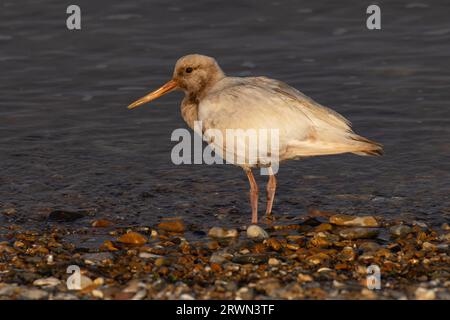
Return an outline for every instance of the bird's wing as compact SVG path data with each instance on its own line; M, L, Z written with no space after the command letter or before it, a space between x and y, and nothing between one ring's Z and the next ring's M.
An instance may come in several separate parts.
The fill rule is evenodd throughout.
M255 77L253 78L229 78L209 94L201 102L199 106L199 120L214 122L216 128L239 128L243 129L276 128L295 139L300 139L306 137L312 132L316 134L329 130L339 131L345 133L351 131L350 122L342 116L330 109L322 106L297 90L282 82L264 77Z
M280 147L280 152L285 152L285 157L306 156L312 155L329 154L357 151L354 137L360 137L352 132L349 121L334 111L319 104L297 90L282 82L264 77L255 77L251 78L228 78L216 87L199 103L199 118L203 123L205 129L211 128L220 130L233 129L279 129Z
M340 114L329 108L323 106L296 89L283 82L265 77L255 77L250 79L252 79L254 83L259 83L259 85L268 88L272 91L283 96L284 98L288 99L290 103L294 104L299 108L308 116L313 123L316 118L334 127L341 128L344 130L351 130L351 122Z

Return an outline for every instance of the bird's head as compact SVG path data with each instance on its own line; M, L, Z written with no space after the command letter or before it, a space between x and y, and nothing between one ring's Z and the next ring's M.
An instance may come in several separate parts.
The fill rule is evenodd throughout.
M178 60L175 66L172 79L158 89L150 93L129 105L127 109L132 109L160 97L165 94L177 89L183 90L187 94L199 97L203 93L215 83L225 77L223 72L217 63L215 59L207 56L196 54L191 54L183 57Z

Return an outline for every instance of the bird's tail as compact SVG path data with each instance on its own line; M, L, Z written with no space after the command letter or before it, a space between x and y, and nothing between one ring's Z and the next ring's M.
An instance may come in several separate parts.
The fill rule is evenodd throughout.
M360 150L353 152L355 154L365 156L382 156L384 153L382 144L375 142L361 136L355 134L351 136L351 138L361 144L361 150Z

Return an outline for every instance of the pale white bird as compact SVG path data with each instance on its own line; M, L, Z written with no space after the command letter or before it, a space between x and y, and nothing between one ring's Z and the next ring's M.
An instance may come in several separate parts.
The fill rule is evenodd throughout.
M222 157L231 155L245 160L236 164L242 167L246 173L250 184L250 199L252 211L252 223L258 223L258 187L252 172L253 167L267 167L269 178L267 185L267 200L266 215L271 215L276 187L276 180L273 166L284 160L314 156L347 153L376 156L383 154L382 145L358 135L353 132L349 121L336 112L319 104L299 91L280 81L263 77L227 77L213 58L204 55L192 54L180 58L176 63L172 79L161 87L129 105L129 110L151 101L171 91L178 89L183 90L185 95L181 105L181 114L189 127L193 128L196 121L202 121L202 131L204 139L211 144L216 152ZM262 136L261 132L273 130L278 133L277 150L277 159L268 153L258 152L261 144L250 143L250 140L245 138L230 150L225 143L216 141L217 135L213 133L222 132L224 138L228 129L255 130L260 141L270 144L268 136ZM273 150L269 145L266 150ZM248 155L257 154L256 158Z

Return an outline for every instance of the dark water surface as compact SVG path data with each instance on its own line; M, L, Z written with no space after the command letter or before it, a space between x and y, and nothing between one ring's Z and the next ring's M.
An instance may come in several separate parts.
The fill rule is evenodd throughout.
M65 26L67 1L23 1L1 0L0 10L0 209L15 207L18 213L10 217L0 214L0 223L13 222L26 225L45 226L47 214L56 209L86 211L90 216L73 223L85 227L91 219L106 218L128 225L151 225L166 217L180 216L188 222L204 226L218 225L237 226L251 222L246 177L240 169L232 166L172 165L169 152L176 143L169 140L172 130L185 127L179 112L181 93L171 94L150 105L131 111L125 109L129 103L168 80L177 57L190 53L199 53L215 56L228 75L264 75L285 81L323 104L331 107L351 120L357 133L385 144L386 155L382 159L344 155L288 162L281 166L274 212L279 215L304 215L311 208L354 214L372 214L439 224L450 219L450 9L449 1L379 1L382 12L382 31L368 31L365 26L367 3L346 5L339 2L257 1L77 1L82 10L82 31L68 31ZM262 193L260 213L265 209L265 197Z

